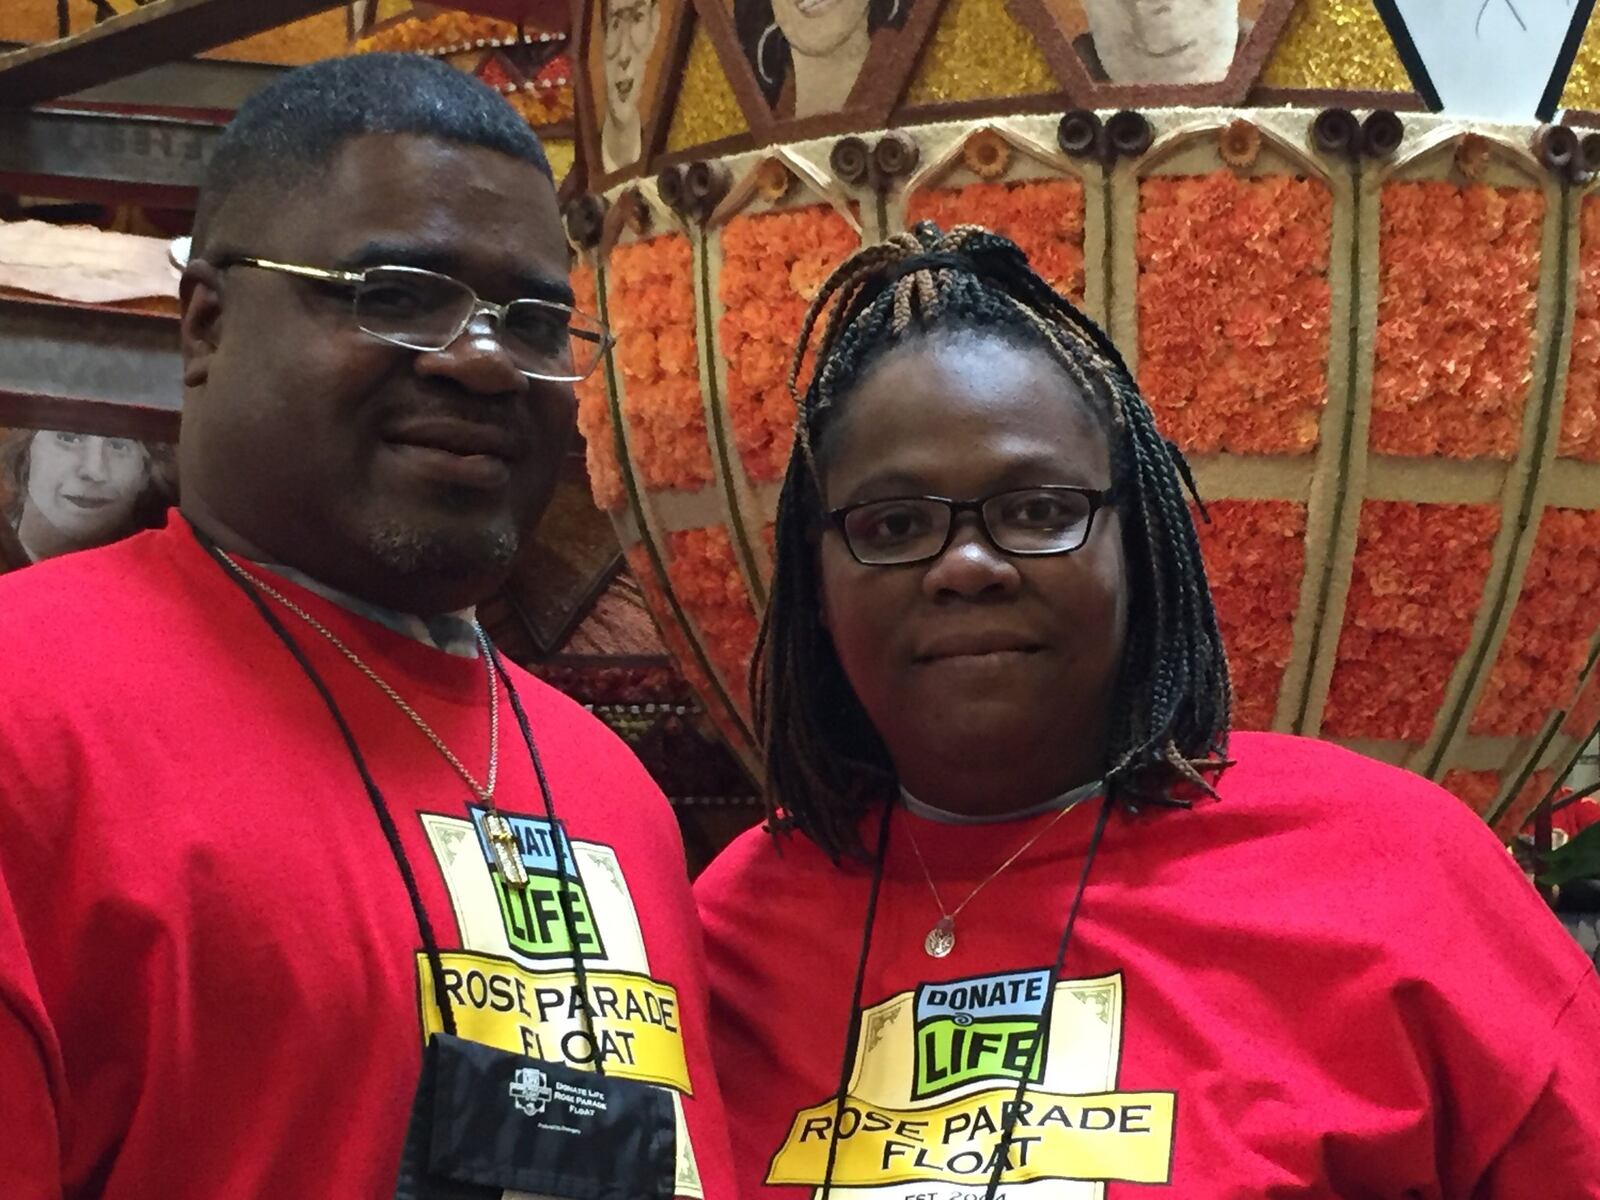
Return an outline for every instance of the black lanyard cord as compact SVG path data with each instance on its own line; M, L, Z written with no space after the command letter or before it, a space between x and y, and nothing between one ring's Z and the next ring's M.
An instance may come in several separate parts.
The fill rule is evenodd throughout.
M302 649L254 587L231 568L211 539L195 528L197 538L228 579L238 586L289 652L317 691L335 722L362 782L404 883L423 944L433 979L436 999L444 1032L453 1036L456 1032L456 1024L437 943L415 878L401 844L399 832L353 735L329 689Z
M572 953L576 983L580 999L578 1010L582 1026L589 1037L593 1051L593 1067L596 1074L604 1076L600 1043L595 1034L586 969L576 933L577 924L568 883L564 832L557 819L553 795L527 716L516 689L497 649L489 642L491 667L498 675L508 698L529 753L539 786L546 816L550 824L556 862L557 888L564 922ZM575 861L572 870L572 880L580 880Z
M1057 981L1062 972L1075 924L1087 886L1090 872L1114 804L1112 790L1108 788L1086 852L1082 870L1060 940L1056 957L1048 979L1045 1001L1039 1021L1039 1038L1038 1051L1041 1061L1047 1056L1051 1019L1057 991ZM1001 1182L1027 1087L1030 1071L1026 1068L1020 1073L1012 1103L1002 1122L1001 1137L995 1152L995 1162L985 1193L985 1200L994 1200Z
M885 800L877 844L875 860L864 922L864 930L853 987L840 1078L835 1098L834 1116L823 1183L817 1200L829 1200L839 1141L839 1130L845 1112L847 1092L853 1067L861 1020L861 1002L873 928L877 909L889 841L893 802Z

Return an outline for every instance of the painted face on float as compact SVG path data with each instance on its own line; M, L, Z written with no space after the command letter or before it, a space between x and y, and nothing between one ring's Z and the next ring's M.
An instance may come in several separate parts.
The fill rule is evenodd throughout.
M149 452L135 440L62 431L41 431L34 435L29 450L27 505L63 536L86 546L110 540L128 529L137 500L150 478Z
M645 71L660 28L660 0L612 0L604 9L604 58L608 115L615 124L622 125L637 122Z
M1111 83L1200 83L1224 79L1235 54L1239 35L1238 0L1083 0L1095 51Z
M773 13L779 28L795 53L813 57L824 57L845 44L866 27L869 7L868 0L773 0Z

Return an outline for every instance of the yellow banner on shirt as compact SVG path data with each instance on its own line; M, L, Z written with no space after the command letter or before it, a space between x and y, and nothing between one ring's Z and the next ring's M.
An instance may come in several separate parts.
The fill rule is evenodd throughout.
M1012 1184L1041 1179L1085 1179L1162 1185L1170 1180L1176 1095L1171 1092L1112 1092L1090 1095L1055 1094L1029 1088L1021 1104L1006 1159L1005 1181ZM866 1186L933 1181L956 1183L986 1182L995 1167L1004 1119L1014 1107L1016 1087L1005 1086L967 1095L933 1107L885 1108L850 1099L839 1122L838 1151L831 1178L834 1186ZM820 1186L826 1173L835 1117L835 1102L830 1100L798 1113L765 1178L769 1185Z
M459 1037L540 1059L592 1070L598 1062L605 1073L672 1088L685 1095L692 1095L676 989L640 973L590 969L585 972L587 989L580 991L574 970L533 971L508 958L472 952L441 951L439 957ZM425 1034L443 1031L434 978L425 954L418 954L420 1001Z

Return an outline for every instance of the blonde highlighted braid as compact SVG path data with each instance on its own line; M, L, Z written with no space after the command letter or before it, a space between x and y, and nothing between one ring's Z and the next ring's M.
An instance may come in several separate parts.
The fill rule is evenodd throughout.
M750 691L759 735L766 750L768 804L777 826L801 831L832 857L861 855L858 821L877 800L893 794L894 776L888 753L849 685L817 610L818 581L815 545L823 520L820 456L839 406L869 366L893 346L933 332L967 330L1044 350L1067 373L1107 431L1128 569L1130 620L1108 739L1106 782L1124 803L1183 804L1180 782L1209 790L1204 774L1224 763L1231 703L1227 664L1183 487L1194 485L1181 453L1162 437L1119 352L1097 326L1033 272L1017 245L979 226L961 225L945 234L925 223L851 255L825 282L806 314L788 378L797 411L795 442L779 503L773 593L761 630ZM799 379L819 320L814 370L802 394Z

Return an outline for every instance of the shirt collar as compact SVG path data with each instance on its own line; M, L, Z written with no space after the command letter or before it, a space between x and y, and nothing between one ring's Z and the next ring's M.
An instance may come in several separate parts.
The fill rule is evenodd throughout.
M428 617L403 613L374 604L335 589L294 568L275 563L255 562L254 566L280 576L357 615L375 622L397 633L449 654L466 658L477 658L479 654L475 608Z
M1103 786L1103 781L1095 780L1022 810L996 815L979 815L959 813L936 807L918 799L902 787L900 794L907 811L924 819L952 825L981 825L1023 820L1048 812L1059 810L1084 800L1097 793Z

